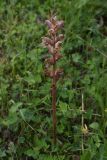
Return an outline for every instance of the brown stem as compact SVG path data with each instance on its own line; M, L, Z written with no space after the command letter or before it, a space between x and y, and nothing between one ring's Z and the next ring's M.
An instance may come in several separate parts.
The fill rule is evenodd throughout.
M52 85L52 105L53 119L53 143L56 144L56 85L55 78L53 78Z
M56 61L53 65L53 73L52 86L52 109L53 115L52 113L53 117L53 144L56 144L56 78L55 74L56 66ZM55 60L55 54L54 52L53 56L54 62ZM55 47L55 35L54 37L54 49Z

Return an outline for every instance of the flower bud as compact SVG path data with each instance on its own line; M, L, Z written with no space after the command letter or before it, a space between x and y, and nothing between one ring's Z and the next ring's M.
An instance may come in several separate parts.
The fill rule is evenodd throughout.
M58 29L62 28L64 25L64 21L57 21L57 25L56 23Z
M61 43L63 42L59 41L55 44L55 49L59 49L61 45Z
M43 39L43 43L47 46L48 44L53 45L54 42L49 38L48 37L44 37Z
M61 35L57 36L55 41L57 44L58 41L62 41L64 39L64 35L63 34L59 34Z
M46 20L45 22L48 27L51 28L52 26L52 22L51 24L50 20Z

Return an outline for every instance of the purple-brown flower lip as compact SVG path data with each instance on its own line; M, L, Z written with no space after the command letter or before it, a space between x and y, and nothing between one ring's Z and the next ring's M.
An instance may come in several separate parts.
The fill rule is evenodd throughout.
M64 25L64 21L60 20L62 21L57 21L56 16L52 16L54 17L51 17L51 19L45 21L45 22L49 29L51 29L51 34L54 30L54 32L63 27Z

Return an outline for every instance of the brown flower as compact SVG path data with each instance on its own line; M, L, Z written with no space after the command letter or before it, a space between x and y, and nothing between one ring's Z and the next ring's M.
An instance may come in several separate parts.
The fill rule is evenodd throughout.
M46 58L45 61L45 74L51 78L52 78L52 86L51 90L52 100L53 119L53 139L55 145L56 142L56 88L57 82L62 74L63 74L63 70L58 68L57 70L56 66L56 62L63 56L60 53L62 41L64 37L63 34L59 34L58 36L58 33L59 29L63 27L64 23L63 21L58 21L56 17L57 16L52 16L50 19L45 21L45 22L49 29L48 30L49 37L46 37L42 38L42 45L47 48L49 52L51 55L51 57L50 58Z

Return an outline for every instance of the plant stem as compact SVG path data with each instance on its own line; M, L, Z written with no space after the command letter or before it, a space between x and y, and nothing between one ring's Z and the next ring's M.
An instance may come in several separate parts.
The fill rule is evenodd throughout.
M56 66L56 61L53 65L53 73L52 86L52 105L53 119L53 144L56 144L56 78L55 74ZM54 52L53 56L54 62L55 60L55 54ZM55 35L54 37L54 49L55 47Z
M56 85L55 78L53 78L52 85L52 105L53 119L53 143L56 144Z
M82 92L82 128L84 128L84 94ZM84 153L84 134L82 134L82 153Z

